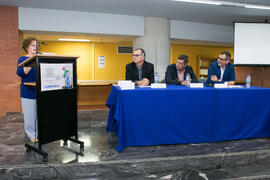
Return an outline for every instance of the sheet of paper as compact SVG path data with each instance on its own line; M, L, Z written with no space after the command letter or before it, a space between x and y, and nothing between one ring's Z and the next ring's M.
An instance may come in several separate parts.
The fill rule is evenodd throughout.
M41 91L47 91L63 89L73 88L73 68L72 63L64 63L66 64L60 63L52 63L54 64L48 63L40 63L40 67L41 87Z

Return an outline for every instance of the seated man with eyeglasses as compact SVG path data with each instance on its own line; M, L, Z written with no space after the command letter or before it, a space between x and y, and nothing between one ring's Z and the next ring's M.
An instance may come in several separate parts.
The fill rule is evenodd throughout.
M206 84L225 83L226 81L228 85L234 85L235 83L235 74L234 65L231 63L230 62L231 55L229 52L225 51L222 51L215 62L211 63L208 69L208 78L206 82Z
M126 65L126 80L130 80L136 83L136 85L146 86L154 82L154 65L151 63L145 61L145 57L146 57L145 51L141 48L138 48L133 51L133 62Z

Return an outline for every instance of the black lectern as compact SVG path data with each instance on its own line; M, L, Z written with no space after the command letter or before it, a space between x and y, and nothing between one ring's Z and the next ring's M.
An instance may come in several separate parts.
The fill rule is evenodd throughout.
M43 155L46 159L49 154L41 150L41 145L63 139L66 146L68 140L81 144L80 145L80 150L83 150L84 146L83 142L78 140L77 109L77 83L76 60L79 57L73 56L66 56L48 55L40 54L29 58L17 66L36 66L36 82L30 83L25 83L25 85L36 86L36 99L37 105L38 127L38 148L26 143L27 151L33 150Z

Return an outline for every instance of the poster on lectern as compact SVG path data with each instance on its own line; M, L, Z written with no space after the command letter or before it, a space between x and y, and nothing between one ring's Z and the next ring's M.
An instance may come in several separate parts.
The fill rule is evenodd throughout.
M52 64L48 63L40 63L40 67L41 87L41 91L61 90L62 89L69 89L73 88L73 68L72 63L56 63Z

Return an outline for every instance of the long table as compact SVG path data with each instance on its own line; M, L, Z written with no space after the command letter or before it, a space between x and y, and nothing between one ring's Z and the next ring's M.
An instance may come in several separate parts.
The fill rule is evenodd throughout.
M135 90L121 90L118 86L113 86L106 104L110 108L107 126L107 131L116 131L118 136L118 145L115 150L120 151L129 146L139 146L169 144L212 142L230 140L266 137L270 137L270 89L257 87L245 88L220 88L220 89L208 87L202 88L190 88L182 86L168 85L166 89L154 89L146 87L142 88L136 87Z

